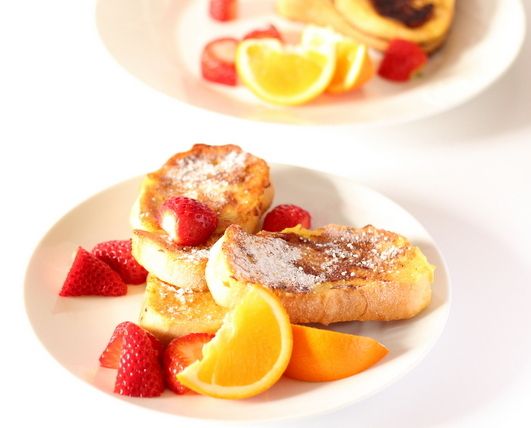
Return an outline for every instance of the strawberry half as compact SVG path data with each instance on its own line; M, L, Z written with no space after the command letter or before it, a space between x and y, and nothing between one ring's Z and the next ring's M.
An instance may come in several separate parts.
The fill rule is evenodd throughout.
M279 41L283 42L283 38L281 34L278 30L274 25L270 24L268 27L261 29L257 29L252 31L248 33L244 36L244 40L248 39L269 38L274 38L279 40Z
M123 395L135 397L151 397L160 396L165 388L163 375L158 353L159 351L153 347L153 343L146 331L131 322L124 331L117 374L114 388L114 392Z
M190 390L177 381L176 376L179 373L192 363L202 358L202 347L211 340L215 336L213 334L203 333L192 333L185 336L179 337L172 340L165 349L163 357L163 370L167 385L173 391L178 394L184 394Z
M209 81L230 86L236 86L237 82L237 73L235 64L236 50L239 42L237 39L228 37L213 40L204 47L201 57L201 71L203 78Z
M391 41L378 70L379 76L388 80L399 82L405 82L410 80L427 63L428 59L426 54L417 44L407 41L399 39L395 39Z
M293 227L300 224L304 228L311 228L311 216L309 212L298 206L291 204L281 204L276 207L267 214L263 223L263 230L277 232L281 231L286 228Z
M215 20L223 22L232 20L236 19L238 4L237 0L210 0L209 7L209 13L211 17Z
M115 271L105 263L81 247L79 247L72 265L69 271L59 294L61 296L79 296L88 295L119 296L127 294L127 285Z
M115 369L119 368L119 363L125 336L133 334L138 330L143 330L151 342L151 345L157 354L157 358L162 357L163 345L155 336L133 323L128 321L126 321L119 324L115 329L105 349L99 357L100 366Z
M160 213L160 227L167 232L170 238L179 245L188 246L198 245L204 243L210 237L217 227L218 221L217 214L206 205L196 200L185 197L174 197L169 199L162 205Z
M127 240L114 240L102 242L96 245L92 250L92 254L104 262L108 264L111 268L117 272L126 284L141 284L146 281L147 271L133 258L131 251L131 239Z

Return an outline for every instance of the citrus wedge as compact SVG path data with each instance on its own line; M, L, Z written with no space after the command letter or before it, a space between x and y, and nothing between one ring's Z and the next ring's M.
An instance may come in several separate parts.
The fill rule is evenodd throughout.
M292 347L292 331L288 316L282 305L272 293L260 286L249 286L240 289L238 301L232 309L225 317L222 325L212 340L203 347L203 358L189 366L177 376L177 380L185 386L199 393L220 398L238 399L252 397L271 387L282 375L290 359Z
M352 335L333 331L297 325L292 325L293 337L293 347L291 359L285 373L288 377L299 380L315 382L335 380L351 376L364 370L375 364L388 353L388 349L370 337Z
M336 58L336 50L334 44L324 42L318 46L286 46L273 39L248 39L239 44L236 56L236 68L241 81L258 97L269 102L282 105L296 105L305 103L315 98L327 88L334 74Z
M367 46L359 43L352 39L341 35L327 28L313 26L309 26L303 31L302 38L302 45L317 47L334 43L336 48L336 56L335 71L330 83L326 89L326 92L335 94L352 91L361 87L373 77L375 73L375 67L369 55Z

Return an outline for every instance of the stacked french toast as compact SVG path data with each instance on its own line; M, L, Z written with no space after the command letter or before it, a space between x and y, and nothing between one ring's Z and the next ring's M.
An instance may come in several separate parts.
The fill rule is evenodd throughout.
M250 284L267 288L277 296L286 310L292 323L315 323L328 324L341 321L395 320L410 318L422 311L430 303L434 269L422 252L403 236L368 225L362 228L336 225L329 225L313 230L298 225L279 231L261 230L262 218L271 205L274 192L267 163L234 145L214 146L198 144L190 150L173 156L157 171L147 175L143 180L138 198L131 212L131 223L133 228L132 255L149 272L144 301L140 315L140 325L165 342L190 333L215 333L221 325L232 288ZM176 225L168 223L162 214L165 201L176 197L190 198L205 205L217 215L217 226L209 237L197 245L185 245L175 240L171 232Z

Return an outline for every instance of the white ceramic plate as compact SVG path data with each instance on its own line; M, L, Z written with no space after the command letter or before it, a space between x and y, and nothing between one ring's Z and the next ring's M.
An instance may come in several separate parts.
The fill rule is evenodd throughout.
M312 212L315 226L333 223L362 226L368 223L404 234L419 246L436 267L436 280L433 286L433 300L428 309L412 320L397 322L350 322L331 326L335 330L374 337L389 348L389 354L375 366L358 375L334 382L308 383L283 379L270 390L254 398L241 401L230 401L192 395L177 396L167 390L161 398L139 399L123 397L112 393L116 370L99 368L98 359L116 325L125 320L137 321L143 295L144 286L129 286L129 295L116 298L94 297L60 298L58 294L78 245L88 249L98 242L111 239L123 239L129 236L128 212L138 190L140 178L129 180L97 194L68 213L45 236L34 253L27 271L25 290L27 312L37 335L49 352L70 372L109 395L142 406L185 417L222 421L262 421L302 417L333 410L362 399L384 388L408 372L421 361L437 340L447 320L450 297L449 279L443 259L431 237L417 220L391 200L368 188L346 179L298 167L273 165L272 178L277 190L275 204L289 202L304 206Z
M205 44L216 37L227 36L241 37L250 30L274 23L282 32L302 28L274 15L274 0L240 0L241 12L238 20L228 23L218 23L208 18L206 0L99 0L97 8L97 24L102 40L110 52L124 68L154 88L192 106L242 118L262 121L305 124L339 124L370 125L403 122L435 114L461 104L489 86L507 69L516 56L524 39L525 27L525 16L520 0L458 0L455 23L446 45L434 56L425 70L423 77L407 84L394 84L376 77L360 91L344 96L322 96L308 105L288 108L272 106L257 99L245 87L231 88L205 82L199 73L200 55Z

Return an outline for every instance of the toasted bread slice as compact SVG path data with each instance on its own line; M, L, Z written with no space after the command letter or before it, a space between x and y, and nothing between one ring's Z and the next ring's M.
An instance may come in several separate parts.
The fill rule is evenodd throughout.
M249 234L234 224L228 228L222 238L212 247L206 269L207 284L216 302L225 306L230 304L230 293L231 287L249 284L256 284L269 288L280 298L293 323L318 323L327 324L341 321L394 320L410 318L422 311L430 303L434 269L418 247L413 246L407 239L397 234L369 226L358 229L344 226L330 225L311 231L297 227L278 233L261 231L256 235Z
M164 342L168 342L173 338L195 332L215 333L221 325L226 309L216 304L209 291L199 292L176 287L162 281L154 275L148 274L144 300L139 321L140 325L151 332Z
M455 9L455 0L421 0L416 3L417 8L428 3L433 4L433 12L429 19L423 24L414 28L409 27L400 21L389 17L380 15L374 6L371 0L277 0L276 9L279 14L289 19L333 28L337 31L355 39L377 50L385 51L392 39L399 38L419 44L428 53L434 52L441 46L446 39L454 17Z
M132 252L137 261L151 273L173 285L197 290L206 289L204 274L208 248L223 234L227 226L234 223L240 225L245 231L254 232L258 226L262 215L270 206L274 192L269 175L269 167L265 161L241 150L237 145L213 146L199 144L193 146L191 150L177 154L171 158L158 170L147 175L142 183L139 196L133 207L130 218L133 230ZM199 247L179 246L172 242L164 231L160 228L158 218L160 208L164 201L173 196L186 196L204 203L218 214L218 227L206 244Z

